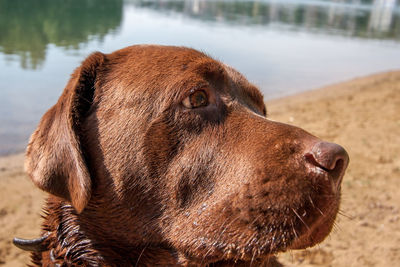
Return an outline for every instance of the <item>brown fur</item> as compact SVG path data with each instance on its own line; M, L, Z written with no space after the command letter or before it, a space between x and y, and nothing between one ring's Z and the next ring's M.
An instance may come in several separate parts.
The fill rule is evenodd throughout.
M345 152L320 144L320 140L298 128L268 120L261 93L235 70L197 51L188 48L153 46L132 46L107 55L97 52L88 57L73 74L58 102L43 117L27 148L26 169L35 184L51 194L45 208L43 234L50 234L44 243L46 251L33 253L33 264L47 266L168 266L280 265L272 258L275 253L294 248L304 248L322 241L329 233L338 210L340 194L339 187L347 162ZM191 109L182 105L182 101L200 88L208 94L209 106Z

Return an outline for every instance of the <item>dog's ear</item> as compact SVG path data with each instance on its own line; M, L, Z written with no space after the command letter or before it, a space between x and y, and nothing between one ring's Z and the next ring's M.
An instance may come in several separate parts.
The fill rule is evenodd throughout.
M59 99L57 103L45 113L40 122L38 127L31 137L26 154L25 168L35 185L45 191L70 201L78 213L82 212L90 199L91 195L92 184L81 141L81 124L92 104L96 86L96 79L99 69L103 64L106 56L98 51L88 57L79 68L76 69Z

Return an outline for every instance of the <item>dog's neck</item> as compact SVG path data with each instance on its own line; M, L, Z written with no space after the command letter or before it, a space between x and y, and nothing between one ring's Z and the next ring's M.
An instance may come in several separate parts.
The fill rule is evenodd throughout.
M102 233L93 233L88 231L88 227L85 227L85 220L80 217L71 205L54 197L50 197L44 210L43 236L47 236L42 243L43 251L37 252L32 252L32 261L34 265L41 266L147 266L174 266L179 265L180 260L178 254L172 250L158 246L153 248L150 244L140 247L134 247L123 243L118 240L106 238ZM112 229L112 224L109 228Z

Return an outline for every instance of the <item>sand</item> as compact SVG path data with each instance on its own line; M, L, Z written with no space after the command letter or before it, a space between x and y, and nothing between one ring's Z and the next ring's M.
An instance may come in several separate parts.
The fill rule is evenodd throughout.
M341 212L338 216L335 228L328 238L316 247L300 251L291 251L279 255L279 259L286 266L396 266L400 261L400 71L370 76L312 91L267 102L269 118L299 126L328 141L339 143L346 148L350 156L350 164L343 182ZM12 247L11 240L13 236L29 238L37 237L40 229L40 211L45 195L33 186L23 171L23 155L14 155L0 158L0 266L22 266L29 261L29 254Z

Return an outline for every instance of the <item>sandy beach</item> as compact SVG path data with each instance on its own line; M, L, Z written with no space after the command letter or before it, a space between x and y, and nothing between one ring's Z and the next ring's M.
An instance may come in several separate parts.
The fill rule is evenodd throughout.
M338 216L334 230L326 240L316 247L300 251L291 251L279 255L280 261L286 266L396 266L400 261L400 71L396 71L359 78L346 82L272 101L267 102L269 118L299 126L325 140L338 143L345 147L350 156L350 164L343 182L341 211ZM40 230L41 215L41 206L46 195L32 185L23 170L23 154L0 157L0 266L23 266L29 262L29 253L23 252L12 245L11 241L14 236L29 238L37 237Z

